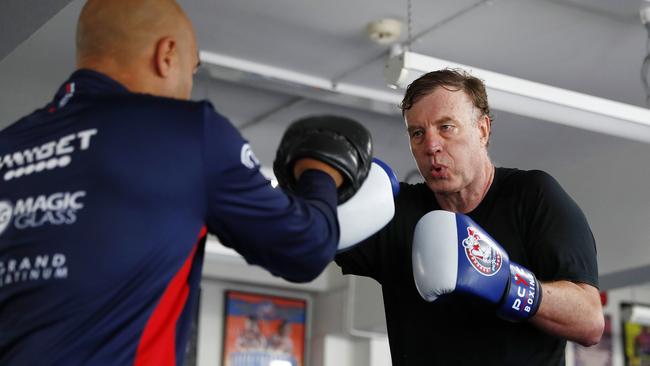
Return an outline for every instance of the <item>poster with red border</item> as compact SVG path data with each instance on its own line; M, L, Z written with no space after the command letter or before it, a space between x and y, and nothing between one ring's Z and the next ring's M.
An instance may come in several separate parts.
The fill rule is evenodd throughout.
M304 366L306 325L306 300L293 298L232 290L227 290L225 294L223 366Z

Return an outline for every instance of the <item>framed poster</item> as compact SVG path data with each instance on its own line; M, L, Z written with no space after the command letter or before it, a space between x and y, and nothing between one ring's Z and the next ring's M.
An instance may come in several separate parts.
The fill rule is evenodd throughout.
M650 325L627 321L623 321L623 334L625 361L625 366L650 366ZM624 309L633 306L643 306L645 305L622 304L623 313Z
M305 348L306 309L307 305L306 300L300 299L230 290L225 293L224 337L222 366L304 366Z

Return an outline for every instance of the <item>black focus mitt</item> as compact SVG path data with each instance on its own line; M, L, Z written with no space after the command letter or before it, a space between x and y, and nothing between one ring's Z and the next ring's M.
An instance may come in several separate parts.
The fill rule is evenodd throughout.
M354 195L368 175L372 161L372 139L369 131L359 123L349 118L328 115L303 118L291 124L284 134L279 145L273 167L279 186L290 192L295 192L297 183L293 173L294 163L300 158L312 158L326 163L339 170L344 177L344 181L338 189L338 204L343 203Z

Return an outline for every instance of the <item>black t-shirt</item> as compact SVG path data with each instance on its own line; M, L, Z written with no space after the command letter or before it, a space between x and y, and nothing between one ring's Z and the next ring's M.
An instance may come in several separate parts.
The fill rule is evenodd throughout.
M415 365L523 365L534 366L564 365L565 340L545 333L528 322L513 323L497 318L494 307L476 298L462 298L458 295L447 296L432 303L424 301L417 292L412 274L411 257L412 240L415 225L424 214L440 208L432 192L424 183L412 185L401 183L400 193L396 199L396 215L386 227L363 243L337 256L336 261L342 268L344 274L353 274L375 278L382 287L392 361L394 366ZM486 196L477 208L468 214L508 252L511 261L521 264L534 272L540 281L566 280L598 286L595 242L585 217L579 207L551 176L544 172L497 168L493 182Z

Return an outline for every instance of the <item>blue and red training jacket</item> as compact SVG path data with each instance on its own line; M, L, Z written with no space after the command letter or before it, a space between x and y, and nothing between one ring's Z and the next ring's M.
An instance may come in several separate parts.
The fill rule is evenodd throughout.
M259 173L259 162L239 132L207 102L191 102L132 93L116 81L91 70L78 70L66 81L51 102L0 132L0 365L181 365L193 310L197 299L206 233L212 233L250 262L290 281L303 282L315 278L334 257L339 234L336 216L336 190L332 178L319 171L307 171L301 178L299 196L286 196Z

